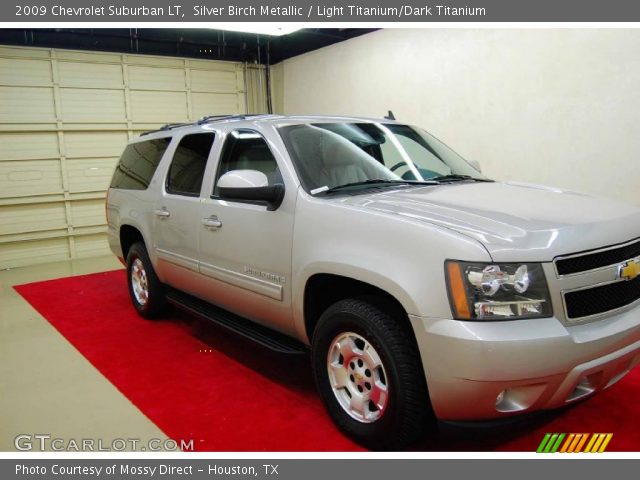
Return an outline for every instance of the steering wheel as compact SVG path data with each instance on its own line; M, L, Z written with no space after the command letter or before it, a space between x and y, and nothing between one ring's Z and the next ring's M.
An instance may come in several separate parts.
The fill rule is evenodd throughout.
M391 167L390 169L392 172L396 170L402 166L405 165L407 165L407 163L403 160Z

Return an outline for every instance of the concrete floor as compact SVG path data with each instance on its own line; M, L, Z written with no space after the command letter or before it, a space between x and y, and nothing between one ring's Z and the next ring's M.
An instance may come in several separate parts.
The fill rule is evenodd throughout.
M125 439L130 447L129 439L138 439L143 446L151 439L167 439L165 435L84 358L81 354L15 291L11 286L37 281L116 269L123 266L112 256L67 261L0 271L0 451L16 451L15 438L19 435L47 435L63 439L66 446L70 440L94 439L96 448L100 440L103 446L111 446L114 439ZM39 441L32 437L33 451L39 451ZM122 442L116 442L118 449Z

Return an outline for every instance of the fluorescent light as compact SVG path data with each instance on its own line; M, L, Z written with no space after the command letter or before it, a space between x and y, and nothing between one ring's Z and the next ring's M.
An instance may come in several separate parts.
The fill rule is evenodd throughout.
M241 24L226 23L222 24L213 24L214 26L208 28L212 29L239 32L250 33L263 35L278 36L286 35L299 30L301 28L286 25L268 24L260 24L254 25L246 23Z

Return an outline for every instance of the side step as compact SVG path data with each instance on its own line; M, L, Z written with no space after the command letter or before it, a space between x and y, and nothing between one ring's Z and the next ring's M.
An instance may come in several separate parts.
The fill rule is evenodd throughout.
M167 301L190 313L215 323L263 346L273 351L286 354L305 354L307 350L306 346L297 340L234 314L176 289L167 287Z

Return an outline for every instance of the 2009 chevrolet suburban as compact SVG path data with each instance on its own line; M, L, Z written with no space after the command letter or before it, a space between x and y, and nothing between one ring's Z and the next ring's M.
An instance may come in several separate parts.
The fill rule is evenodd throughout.
M310 350L316 384L331 417L348 435L373 448L392 448L416 440L435 418L451 420L490 419L570 404L616 383L640 361L640 209L611 200L538 186L493 181L424 130L389 120L336 117L290 117L269 115L206 117L195 123L169 125L130 141L115 171L107 199L109 242L114 253L127 265L130 298L140 315L149 319L161 315L169 301L276 350L289 353Z

